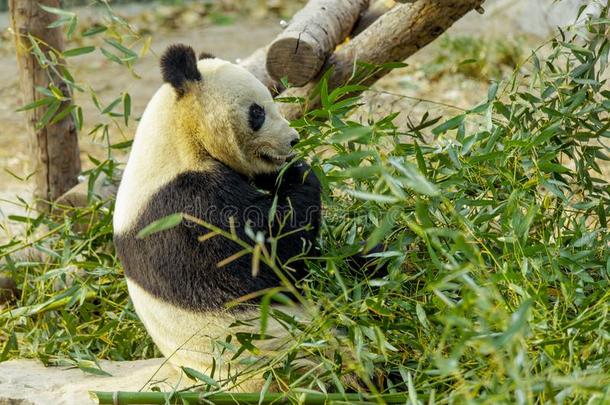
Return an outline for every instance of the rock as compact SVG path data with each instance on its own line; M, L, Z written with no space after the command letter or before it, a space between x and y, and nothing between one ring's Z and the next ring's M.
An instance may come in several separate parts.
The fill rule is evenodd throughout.
M77 207L86 207L88 204L88 181L82 181L57 199L56 204L60 206ZM118 185L110 180L105 174L101 173L94 182L92 191L94 196L101 200L105 200L116 195Z
M112 375L112 377L87 374L77 368L53 367L46 367L37 360L14 360L0 363L0 405L75 405L96 404L88 392L92 391L137 391L144 387L148 389L155 385L165 391L171 390L174 383L179 380L179 373L168 365L163 365L164 359L152 359L126 362L99 361L102 369Z
M74 208L86 208L89 204L89 186L88 181L84 180L58 198L52 206L51 215L59 221L63 219L67 215L75 214ZM115 197L118 189L118 184L115 180L109 179L103 172L96 178L92 188L92 195L95 201L107 201ZM85 215L81 215L73 229L77 232L86 233L92 223L96 222L96 212L91 212ZM121 173L117 173L118 179Z
M74 285L76 281L80 280L84 280L88 276L88 272L84 269L72 264L65 267L65 271L53 281L53 290L57 292L66 290Z

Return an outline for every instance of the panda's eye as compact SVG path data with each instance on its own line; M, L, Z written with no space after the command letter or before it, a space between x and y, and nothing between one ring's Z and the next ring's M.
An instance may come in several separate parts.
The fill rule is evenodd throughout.
M256 131L260 130L264 123L265 119L265 112L264 108L254 102L249 108L249 124L252 130Z

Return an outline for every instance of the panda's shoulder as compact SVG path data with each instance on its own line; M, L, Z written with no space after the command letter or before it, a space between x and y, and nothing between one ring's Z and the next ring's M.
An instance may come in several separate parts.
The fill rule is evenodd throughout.
M214 204L226 202L227 198L233 199L248 198L256 189L251 185L247 179L222 163L218 163L204 170L190 170L179 173L153 196L151 202L156 200L158 205L161 199L161 204L165 206L178 204L182 205L196 197L201 202L206 202L210 204Z
M220 192L227 188L232 188L243 189L248 184L247 179L228 167L221 163L218 163L204 170L189 170L179 173L168 186L174 189L187 190L195 192L204 190L210 192L216 191Z

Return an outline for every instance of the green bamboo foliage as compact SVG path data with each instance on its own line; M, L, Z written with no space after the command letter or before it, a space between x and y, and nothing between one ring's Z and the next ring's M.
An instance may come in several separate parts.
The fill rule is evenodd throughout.
M610 94L606 77L610 50L608 19L599 19L591 23L588 37L563 32L518 64L512 76L490 84L480 103L456 115L412 117L405 129L394 124L398 111L375 120L356 119L353 110L363 99L349 97L349 88L329 93L323 84L318 88L323 107L292 123L303 136L297 148L300 156L309 159L323 186L325 211L319 243L322 257L308 259L309 276L296 287L284 271L285 286L260 293L261 319L277 318L293 333L293 341L271 359L261 359L256 346L262 334L233 334L217 344L228 354L251 365L248 371L267 378L261 394L227 394L234 382L192 370L186 374L196 382L198 391L186 392L96 393L101 403L242 403L290 402L295 403L357 402L398 403L607 403L610 396L610 231L610 187L608 183ZM20 301L0 314L0 360L33 355L53 364L68 362L90 372L96 358L127 359L158 355L130 306L122 274L111 244L112 202L92 201L91 206L61 220L30 214L10 218L26 228L26 237L16 237L0 247L0 255L22 291ZM114 55L126 70L137 68L138 43L99 31L100 42L80 45L102 47ZM387 265L388 274L351 269L343 258L364 247L384 243L385 251L370 255ZM252 231L247 240L238 241L243 250L280 273L285 269ZM130 98L124 95L99 103L101 112L121 125L131 113ZM274 308L272 302L291 304L287 292L313 315L310 323L297 322ZM185 217L179 213L144 228L142 238L173 226ZM46 254L44 261L16 257L26 247ZM110 158L90 174L112 173L117 163ZM210 228L214 237L233 238L230 231ZM90 216L89 227L83 231L74 226ZM302 358L311 361L311 368L297 367ZM75 20L66 14L65 26L68 31ZM69 269L86 269L84 276ZM89 48L72 51L85 55Z

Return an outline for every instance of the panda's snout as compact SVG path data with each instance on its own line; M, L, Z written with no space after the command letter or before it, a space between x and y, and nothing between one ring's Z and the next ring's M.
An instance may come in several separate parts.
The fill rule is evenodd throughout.
M293 147L297 145L299 141L299 135L297 131L293 128L289 128L291 137L290 142L289 142L291 147Z

